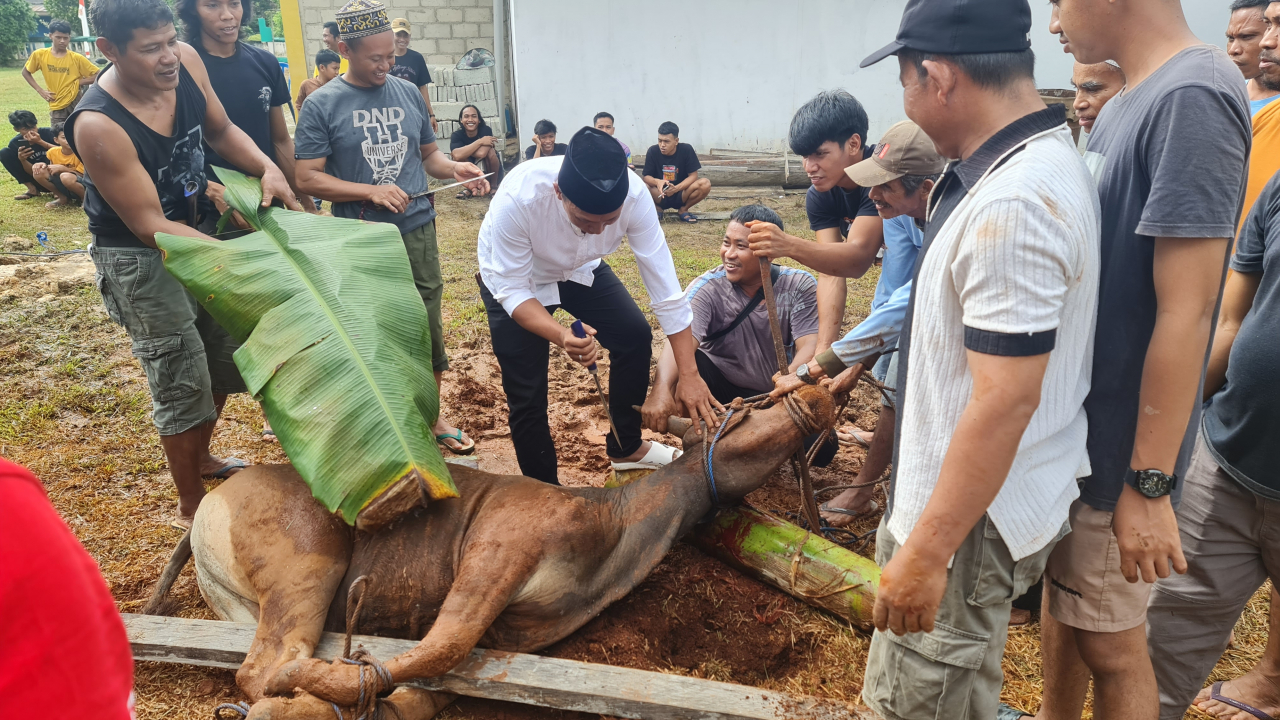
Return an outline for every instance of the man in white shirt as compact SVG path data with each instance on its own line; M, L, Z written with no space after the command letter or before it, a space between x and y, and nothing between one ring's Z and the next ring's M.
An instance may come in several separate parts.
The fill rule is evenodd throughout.
M558 485L557 460L547 417L549 342L562 347L573 361L587 367L598 360L595 338L610 352L609 409L619 437L607 436L606 449L615 469L658 468L679 456L679 450L641 438L641 414L632 408L646 401L653 336L645 316L603 258L619 248L625 236L634 255L654 311L673 349L679 373L676 395L689 417L714 423L717 403L697 371L690 305L676 276L673 262L644 181L628 170L621 146L608 134L586 126L575 134L564 156L534 159L517 166L502 183L483 221L478 241L481 290L509 408L509 422L518 463L524 475ZM551 316L560 307L584 323L588 337L580 339Z
M1087 464L1084 400L1089 388L1099 273L1099 203L1089 174L1074 146L1062 106L1045 107L1035 88L1030 36L1031 12L1027 0L909 0L896 41L863 61L862 67L897 54L906 112L952 162L930 194L924 240L900 342L898 437L889 507L877 533L877 560L882 566L862 700L885 719L989 720L996 716L1003 677L1001 665L1012 603L1040 576L1053 545L1068 531L1067 512L1078 493L1075 478Z

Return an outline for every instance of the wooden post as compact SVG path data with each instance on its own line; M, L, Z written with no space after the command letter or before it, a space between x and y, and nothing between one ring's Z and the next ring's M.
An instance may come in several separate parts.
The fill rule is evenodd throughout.
M435 691L619 717L664 720L870 720L875 716L848 703L805 696L796 696L734 684L640 670L477 648L458 666L442 676L401 683ZM136 660L236 669L243 662L257 630L254 624L124 614L123 618ZM353 642L385 661L418 645L413 641L355 635ZM316 648L314 656L327 661L342 655L343 635L325 632Z

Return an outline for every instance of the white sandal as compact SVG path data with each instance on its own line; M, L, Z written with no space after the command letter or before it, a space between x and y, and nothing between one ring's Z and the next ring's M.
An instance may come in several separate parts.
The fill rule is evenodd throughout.
M681 450L656 441L650 441L650 447L645 456L638 461L632 462L612 462L612 467L615 471L649 469L655 470L669 464L683 454Z

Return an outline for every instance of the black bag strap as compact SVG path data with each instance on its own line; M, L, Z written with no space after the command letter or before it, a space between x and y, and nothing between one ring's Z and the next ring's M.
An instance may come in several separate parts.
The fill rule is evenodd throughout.
M757 308L764 298L763 288L760 287L750 301L729 325L713 333L702 339L702 343L711 343L730 333L749 317L752 312ZM776 283L781 274L778 265L770 264L770 275L772 283Z

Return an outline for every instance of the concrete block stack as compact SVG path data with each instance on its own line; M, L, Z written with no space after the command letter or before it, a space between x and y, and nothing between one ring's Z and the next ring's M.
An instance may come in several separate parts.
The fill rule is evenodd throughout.
M457 121L463 107L468 104L476 105L485 121L499 138L498 149L503 149L499 120L500 105L496 96L494 80L494 68L457 69L451 66L428 66L434 82L427 88L439 127L438 134L443 148L452 134L461 127Z

